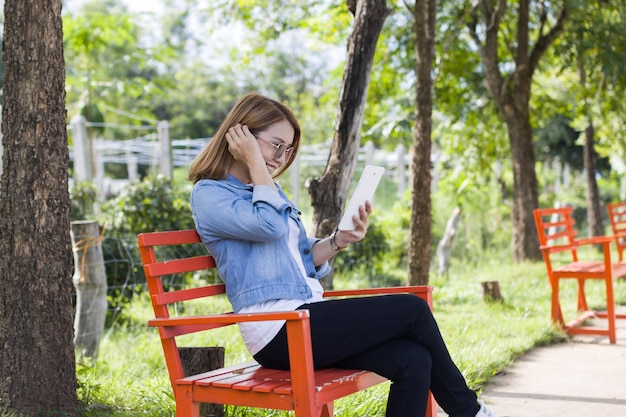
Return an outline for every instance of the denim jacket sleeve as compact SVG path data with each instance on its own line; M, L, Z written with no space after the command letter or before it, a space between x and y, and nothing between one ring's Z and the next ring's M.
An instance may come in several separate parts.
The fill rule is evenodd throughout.
M216 260L218 270L226 285L226 291L235 311L253 304L274 299L294 299L305 300L312 296L311 290L295 260L289 255L289 222L293 219L300 230L298 245L307 277L319 279L330 272L329 263L314 266L311 246L317 239L308 237L296 208L278 187L278 193L270 187L261 185L255 186L246 185L229 176L229 180L201 180L196 183L191 194L191 205L196 227L203 241Z
M270 187L265 185L249 186L241 183L228 181L202 180L195 185L191 196L194 219L199 228L206 232L205 237L220 239L239 239L259 242L276 240L284 238L288 232L288 219L292 206Z

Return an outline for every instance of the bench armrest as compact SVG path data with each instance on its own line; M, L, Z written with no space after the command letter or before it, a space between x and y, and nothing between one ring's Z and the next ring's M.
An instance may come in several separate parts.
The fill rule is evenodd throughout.
M236 314L231 313L201 316L193 316L158 318L152 319L147 322L150 327L158 327L161 334L161 338L171 338L187 334L195 333L244 322L283 320L288 322L293 321L304 321L309 319L309 314L308 310L298 310L294 311L265 313Z
M613 236L595 236L593 237L592 237L576 239L576 243L580 245L600 244L613 241L616 238Z
M405 293L420 294L427 294L432 293L432 286L426 285L419 285L417 286L406 286L388 287L374 288L360 289L338 290L331 290L323 292L324 297L359 296L368 295Z
M600 244L610 247L610 243L615 239L615 236L596 236L596 237L576 239L575 241L569 244L551 245L541 245L539 249L548 253L548 254L566 251L576 250L581 247L589 245L596 245Z
M223 325L234 324L244 322L283 320L291 321L294 320L302 320L309 317L309 310L296 310L294 311L263 313L236 314L232 313L215 315L178 317L158 318L152 319L147 322L150 327L166 327L208 325Z

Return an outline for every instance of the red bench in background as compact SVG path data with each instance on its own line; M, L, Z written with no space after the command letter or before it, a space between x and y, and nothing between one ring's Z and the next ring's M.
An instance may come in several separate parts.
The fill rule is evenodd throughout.
M617 203L611 203L607 205L608 213L618 253L619 261L624 261L624 257L623 253L626 246L626 202L619 202Z
M541 249L546 266L551 289L551 316L553 321L565 329L568 334L594 334L609 337L610 343L616 343L616 318L626 318L624 314L616 314L613 287L613 280L620 277L626 276L626 262L611 262L611 244L614 240L614 236L600 236L588 238L576 238L575 221L572 215L572 206L562 208L546 208L533 210ZM578 295L577 300L578 316L566 323L559 296L561 279L576 279L578 286ZM589 308L585 291L585 284L587 280L603 280L605 284L606 298L606 311L596 311ZM584 260L579 258L578 249L591 245L602 245L603 260ZM585 325L585 321L595 317L606 318L608 323L607 327ZM569 252L571 256L568 261L555 262L552 255L562 252Z

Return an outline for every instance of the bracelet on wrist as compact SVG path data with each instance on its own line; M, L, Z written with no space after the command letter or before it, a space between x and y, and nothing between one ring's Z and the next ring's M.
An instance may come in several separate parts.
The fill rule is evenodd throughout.
M337 230L330 235L330 245L332 249L336 252L346 249L348 246L348 245L341 247L337 245L336 240L336 238Z

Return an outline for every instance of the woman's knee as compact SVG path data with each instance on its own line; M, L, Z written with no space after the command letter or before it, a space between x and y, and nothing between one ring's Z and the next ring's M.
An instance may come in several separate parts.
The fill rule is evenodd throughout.
M403 364L402 368L403 378L408 379L421 379L427 376L429 380L432 366L432 358L429 351L423 345L410 341L409 340L410 349L405 349L403 357L399 358L399 359Z
M427 302L423 299L419 297L413 295L407 294L401 294L398 298L394 303L395 307L400 309L404 309L405 314L410 315L415 315L419 317L424 315L431 316L432 314L430 307Z
M429 381L432 365L432 359L428 350L422 345L411 340L399 338L387 342L381 346L379 351L381 363L380 364L384 369L385 374L384 376L393 381ZM387 362L383 366L383 362Z

